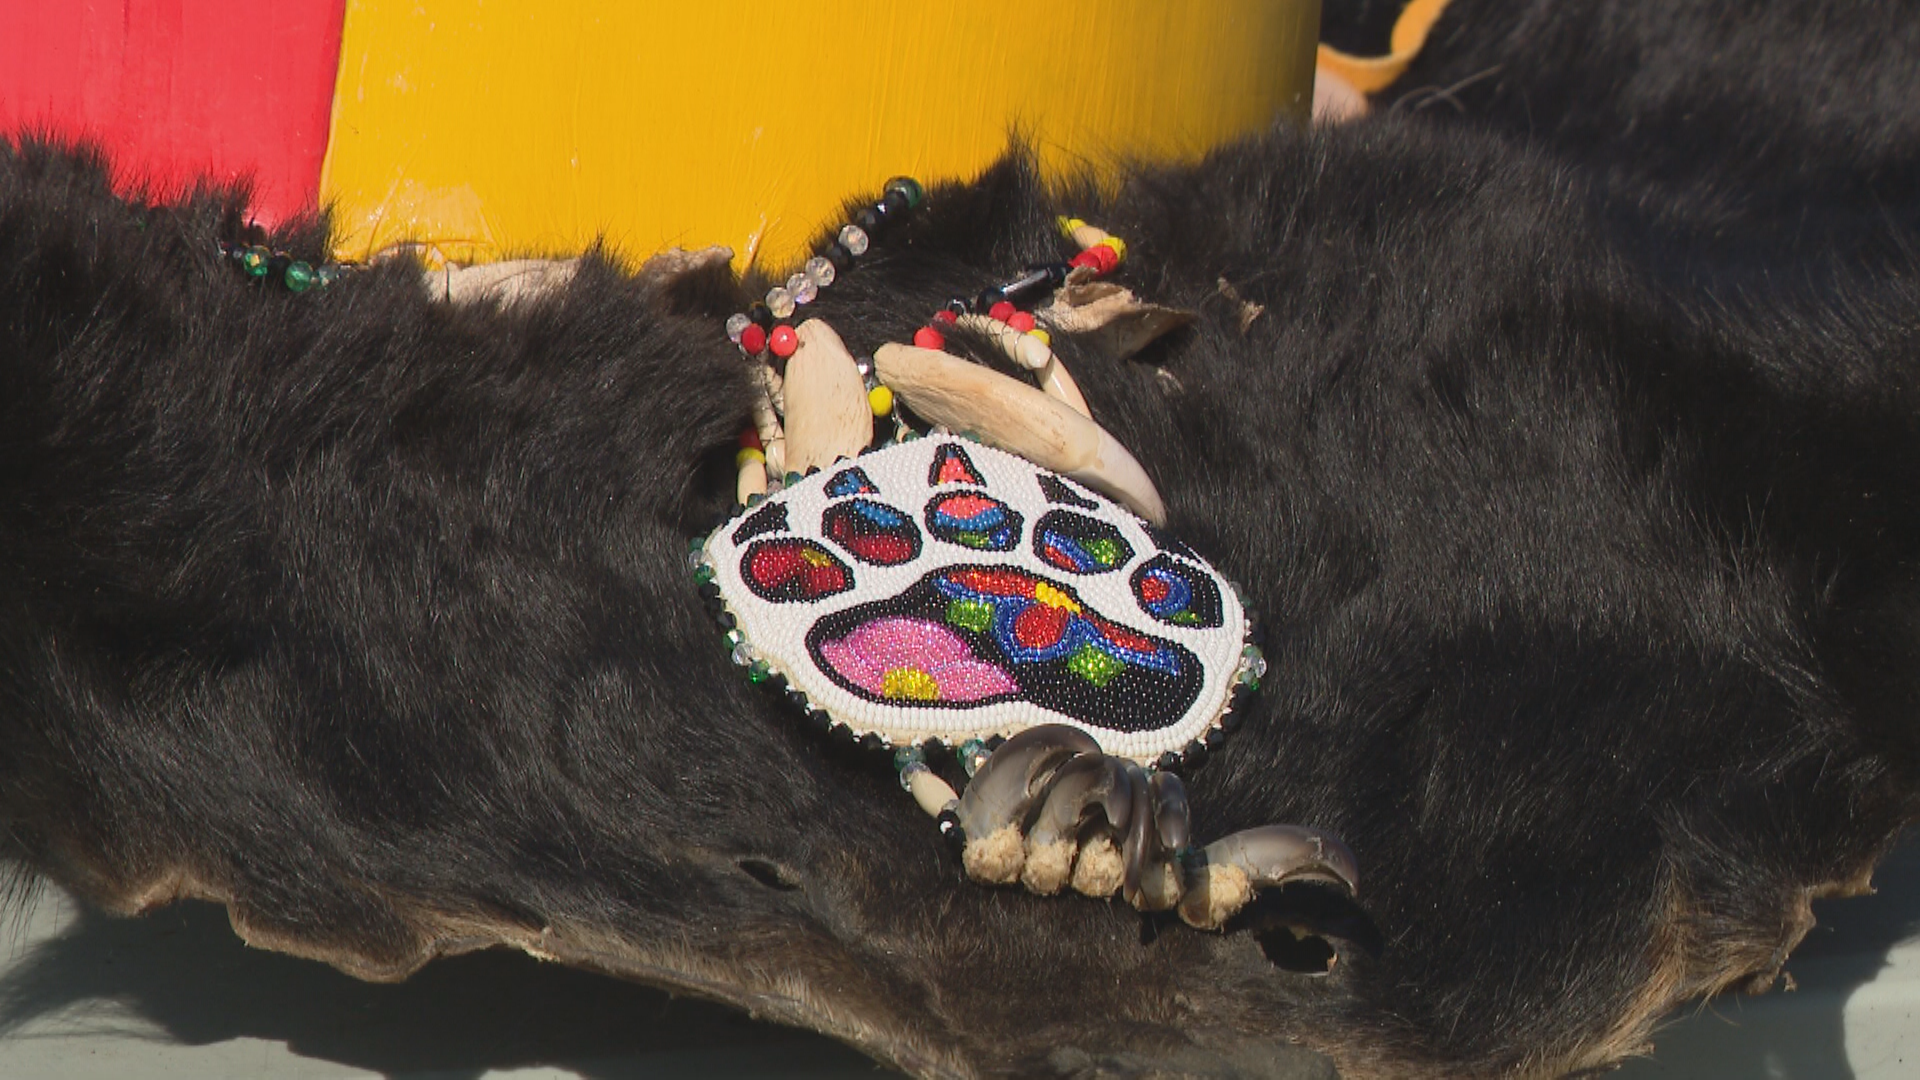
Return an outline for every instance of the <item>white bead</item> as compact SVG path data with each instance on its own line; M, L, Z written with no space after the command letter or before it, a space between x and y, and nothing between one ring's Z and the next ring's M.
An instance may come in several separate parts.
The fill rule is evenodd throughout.
M838 241L851 254L857 257L865 254L869 248L869 239L865 231L855 225L850 224L843 227L838 236Z
M818 296L818 288L814 281L803 273L796 273L789 278L786 284L786 289L792 296L795 304L807 304Z
M736 313L727 320L725 326L728 337L733 342L738 344L746 328L751 325L751 321L745 313Z
M785 287L775 286L766 293L765 302L776 318L786 318L792 315L795 308L795 301L793 296Z
M820 256L814 256L808 260L803 269L804 274L819 287L823 288L831 285L836 278L836 271L830 260Z

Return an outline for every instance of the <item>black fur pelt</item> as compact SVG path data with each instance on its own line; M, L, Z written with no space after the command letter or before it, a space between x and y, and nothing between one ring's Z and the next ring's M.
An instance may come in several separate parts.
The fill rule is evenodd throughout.
M1223 933L1203 933L1114 904L973 886L883 761L821 743L733 668L687 572L686 543L725 512L750 383L719 322L755 289L714 271L635 276L595 256L564 291L506 307L435 302L412 267L390 264L301 297L249 285L214 249L242 235L242 197L218 190L159 205L114 196L95 157L21 138L0 152L0 823L19 864L120 912L198 896L226 904L246 940L391 980L440 955L500 945L716 999L832 1034L918 1075L1098 1073L1311 1074L1318 1050L1349 1076L1564 1074L1643 1049L1655 1018L1691 996L1770 984L1810 923L1810 897L1855 890L1920 805L1920 266L1920 110L1912 101L1920 22L1899 4L1457 0L1423 57L1368 119L1336 130L1281 127L1187 167L1135 169L1116 191L1042 189L1018 154L970 184L945 186L816 305L857 351L905 338L943 301L1065 252L1052 216L1071 211L1128 238L1124 283L1199 319L1131 359L1065 334L1055 341L1102 422L1137 454L1169 502L1172 531L1238 581L1266 628L1270 675L1226 745L1188 776L1199 841L1268 822L1309 822L1345 836L1363 871L1354 904L1304 885L1268 894ZM1296 931L1332 943L1332 970L1302 972ZM314 259L327 245L318 223L273 240ZM1370 5L1329 10L1332 32L1365 36Z

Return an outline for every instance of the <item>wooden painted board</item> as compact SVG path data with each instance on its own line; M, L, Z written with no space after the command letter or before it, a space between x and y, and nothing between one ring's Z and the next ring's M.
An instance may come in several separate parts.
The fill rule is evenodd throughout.
M258 216L265 224L314 207L330 119L344 0L0 0L0 134L35 130L96 141L112 154L120 183L168 194L202 176L254 179Z
M971 175L1001 151L1015 128L1032 138L1052 170L1110 163L1117 154L1183 158L1287 115L1304 118L1310 99L1319 0L1063 0L1045 5L989 0L957 5L846 0L821 10L732 1L636 4L623 0L349 0L323 193L337 205L343 256L358 257L405 240L434 244L429 254L467 262L510 255L571 253L600 236L634 259L668 246L730 245L738 263L790 264L851 193L874 191L893 173L931 179Z

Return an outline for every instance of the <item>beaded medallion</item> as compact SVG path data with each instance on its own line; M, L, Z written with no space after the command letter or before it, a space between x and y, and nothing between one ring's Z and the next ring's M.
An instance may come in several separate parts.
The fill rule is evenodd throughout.
M1108 753L1154 764L1209 740L1239 690L1253 686L1264 664L1248 639L1249 621L1232 586L1193 552L1098 494L995 448L944 435L897 443L816 472L740 513L695 547L696 572L716 585L739 661L764 678L775 675L838 725L897 747L1008 736L1040 723L1065 723L1084 730Z

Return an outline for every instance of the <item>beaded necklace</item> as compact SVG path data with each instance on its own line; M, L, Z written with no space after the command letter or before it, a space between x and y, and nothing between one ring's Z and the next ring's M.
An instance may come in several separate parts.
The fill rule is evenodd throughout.
M318 266L293 258L289 253L257 245L242 245L219 241L216 247L221 257L236 264L250 280L265 283L278 282L290 293L301 294L317 287L324 288L334 283L352 268L352 264L325 262Z
M1154 527L1165 513L1139 466L1095 422L1032 309L1064 287L1108 276L1125 260L1125 242L1079 219L1060 218L1060 229L1082 249L1068 261L1029 267L1012 280L947 304L913 334L913 348L890 344L858 358L820 321L790 322L869 251L874 236L924 201L920 184L898 177L785 283L727 321L728 337L752 360L763 392L740 442L735 515L689 549L695 578L720 622L731 657L753 683L783 693L816 732L891 756L901 786L958 847L975 881L1125 897L1145 911L1176 907L1195 926L1217 927L1259 886L1302 872L1352 885L1351 854L1320 833L1242 835L1218 851L1188 849L1184 787L1172 769L1199 763L1226 733L1239 697L1256 689L1267 665L1237 589L1189 548ZM955 438L971 413L951 400L969 384L1006 398L1009 411L1042 411L1089 439L1105 439L1138 477L1107 462L1079 477L1024 449L1018 421ZM953 327L983 334L1040 381L1040 392L941 351ZM889 424L877 439L868 424L823 443L802 409L846 412L851 383L864 393L862 413ZM949 760L967 781L964 796L934 767ZM902 402L934 427L925 437L901 413Z

